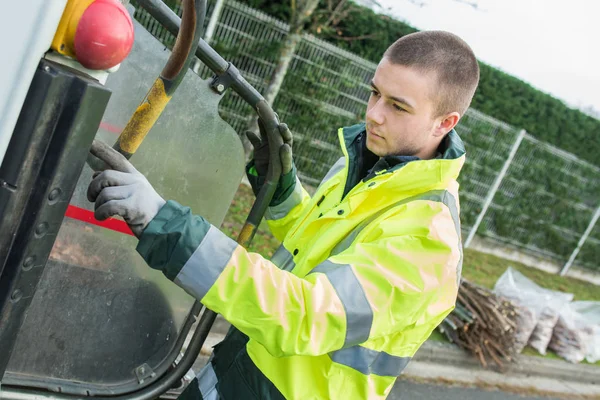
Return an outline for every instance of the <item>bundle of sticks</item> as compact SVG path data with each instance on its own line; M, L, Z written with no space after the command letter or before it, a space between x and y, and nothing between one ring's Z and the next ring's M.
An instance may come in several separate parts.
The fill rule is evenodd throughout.
M504 368L505 363L513 360L515 353L515 340L516 322L519 310L510 302L495 295L489 290L464 280L460 284L456 306L452 313L442 322L438 328L451 342L475 355L485 369L493 361L500 369Z

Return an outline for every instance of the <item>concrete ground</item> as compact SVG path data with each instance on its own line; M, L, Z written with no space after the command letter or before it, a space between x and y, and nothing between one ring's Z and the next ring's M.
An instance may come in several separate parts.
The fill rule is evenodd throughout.
M424 383L419 383L406 380L399 380L387 400L411 400L415 399L422 400L521 400L525 399L536 400L559 400L559 398L551 397L523 396L504 392L497 390L486 390L475 388L470 388Z

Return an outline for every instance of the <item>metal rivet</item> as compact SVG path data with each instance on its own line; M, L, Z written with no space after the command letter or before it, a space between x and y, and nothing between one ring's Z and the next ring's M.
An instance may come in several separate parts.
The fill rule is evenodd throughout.
M344 210L340 210L336 213L339 215L343 215L344 214Z
M11 301L13 302L17 302L22 298L22 294L21 290L17 289L12 293L11 297Z
M62 193L61 189L59 188L55 188L49 193L48 198L50 204L55 204L59 199Z
M218 92L220 93L224 91L225 90L225 86L222 84L218 84L217 87L216 86Z
M44 66L44 71L49 72L50 72L50 67L48 66Z
M43 237L48 231L49 227L48 223L44 222L38 224L35 230L35 236L38 238Z
M36 258L35 256L30 256L25 259L22 269L25 271L28 271L34 266Z

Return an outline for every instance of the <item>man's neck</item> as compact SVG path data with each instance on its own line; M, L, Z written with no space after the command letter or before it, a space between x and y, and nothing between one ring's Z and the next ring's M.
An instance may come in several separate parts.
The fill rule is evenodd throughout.
M439 157L440 153L443 153L443 149L440 149L445 142L448 136L449 135L444 135L436 144L428 149L422 151L418 154L416 154L416 156L423 160L430 160Z

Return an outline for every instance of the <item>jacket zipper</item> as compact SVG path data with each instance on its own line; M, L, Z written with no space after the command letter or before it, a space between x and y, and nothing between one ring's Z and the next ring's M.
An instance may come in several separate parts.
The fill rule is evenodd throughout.
M350 159L348 155L348 173L345 180L343 190L342 196L338 205L344 200L344 198L359 184L355 184L352 188L348 188L347 193L346 191L348 183L349 185L350 179L351 168ZM354 144L354 150L355 155L359 153L360 147L362 143L363 136L361 133L357 138ZM358 160L359 161L358 165L352 170L353 174L352 179L357 175L357 170L359 173L362 169L364 164L364 159L359 157Z

